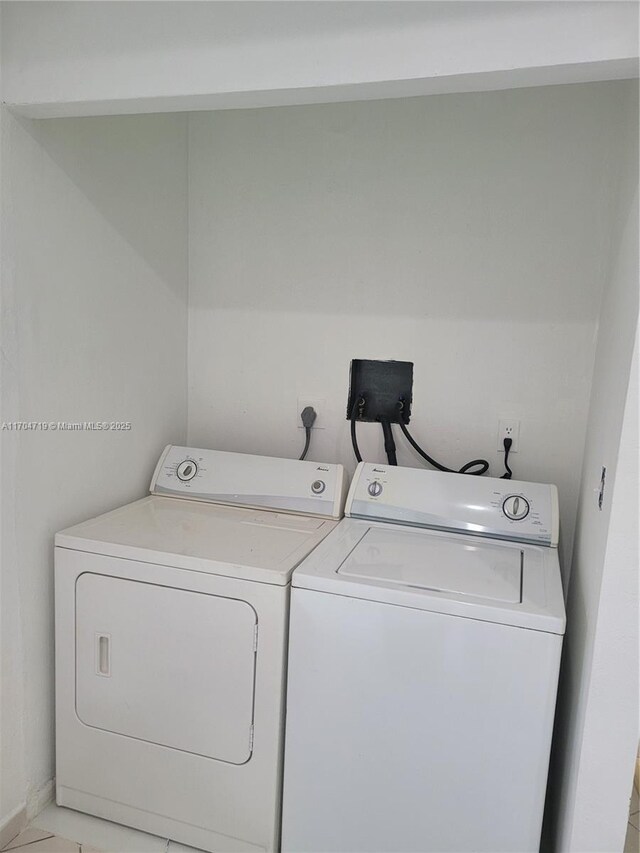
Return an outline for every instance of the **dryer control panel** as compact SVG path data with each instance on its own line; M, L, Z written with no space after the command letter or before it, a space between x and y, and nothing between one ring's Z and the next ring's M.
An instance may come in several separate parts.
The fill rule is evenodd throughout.
M184 447L168 445L156 465L149 491L154 494L222 504L301 513L325 517L338 518L342 517L346 490L346 478L344 468L339 465Z
M484 536L526 543L533 543L558 547L559 519L557 488L552 485L365 463L359 463L348 495L345 515L354 517Z

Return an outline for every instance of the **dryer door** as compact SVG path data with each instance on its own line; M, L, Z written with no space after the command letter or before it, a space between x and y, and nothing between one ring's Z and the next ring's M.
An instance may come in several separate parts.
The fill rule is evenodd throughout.
M234 764L244 764L251 756L254 692L256 613L246 601L91 573L79 575L76 585L76 714L85 725Z

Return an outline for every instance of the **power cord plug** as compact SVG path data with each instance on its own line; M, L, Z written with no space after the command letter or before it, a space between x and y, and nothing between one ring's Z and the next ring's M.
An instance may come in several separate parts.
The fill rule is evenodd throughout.
M510 449L511 449L513 441L511 438L504 438L503 443L505 456L504 457L504 465L507 472L500 478L505 479L511 479L513 473L508 463Z
M303 425L307 429L311 429L317 417L317 414L312 406L306 406L301 413L301 418Z
M303 410L300 415L305 431L305 445L302 453L299 458L300 461L304 460L309 449L311 437L311 430L317 417L315 410L312 406L306 406Z

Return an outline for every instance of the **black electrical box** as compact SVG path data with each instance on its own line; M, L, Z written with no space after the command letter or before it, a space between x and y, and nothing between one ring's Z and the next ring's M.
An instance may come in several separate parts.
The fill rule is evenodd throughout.
M355 359L351 361L349 392L347 408L347 419L369 422L387 421L391 423L409 423L412 399L413 363L400 361L385 361Z

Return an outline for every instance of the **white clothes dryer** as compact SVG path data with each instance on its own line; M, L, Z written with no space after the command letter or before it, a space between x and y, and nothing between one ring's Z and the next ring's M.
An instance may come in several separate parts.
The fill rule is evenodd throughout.
M335 526L343 510L345 475L341 466L168 446L160 458L151 482L151 496L56 534L55 546L56 644L56 800L63 805L211 851L274 851L279 845L286 653L290 577L294 569Z
M558 556L558 506L555 486L360 463L351 486L344 519L294 573L290 622L282 848L289 853L308 851L364 853L535 853L539 848L565 616Z

